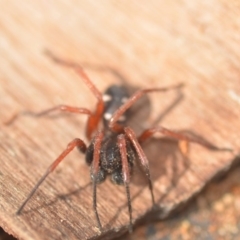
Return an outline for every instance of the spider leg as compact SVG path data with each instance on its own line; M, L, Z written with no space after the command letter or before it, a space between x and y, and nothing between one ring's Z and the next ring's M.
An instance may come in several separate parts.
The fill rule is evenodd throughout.
M87 124L86 135L89 140L91 139L91 134L95 131L98 124L102 116L104 109L104 103L102 98L102 94L100 92L88 77L85 73L80 65L73 62L64 60L59 58L49 51L45 51L46 55L56 63L66 67L71 68L77 72L77 73L93 94L97 99L98 100L95 111L89 116Z
M112 117L109 122L109 127L112 131L119 132L123 132L123 128L121 125L117 124L117 122L123 113L125 113L127 109L129 109L136 101L147 93L154 92L163 92L174 89L179 88L183 86L183 84L179 84L177 85L171 86L163 88L157 88L143 89L138 91L131 96L120 108L116 111Z
M120 151L122 163L122 167L123 181L125 185L127 197L128 206L129 214L129 232L132 232L132 209L131 202L129 185L130 181L130 172L127 157L126 140L124 135L123 134L119 134L121 135L118 135L117 143Z
M153 206L155 205L155 201L153 191L152 181L149 168L149 162L143 150L138 141L137 137L136 137L134 132L131 128L127 127L125 127L124 130L127 136L133 145L138 155L140 162L143 167L143 171L144 170L146 175L148 179L149 190L150 190L152 200L152 204Z
M79 148L81 152L85 153L86 149L86 146L84 142L80 139L77 138L75 139L69 143L67 147L53 163L49 166L47 170L34 187L20 207L17 212L17 214L20 214L22 210L27 203L31 198L39 187L47 177L58 165L75 147L77 147Z
M192 137L175 131L170 130L166 128L159 126L158 127L154 127L146 130L138 137L138 140L140 144L142 143L151 137L152 137L152 135L158 132L159 132L168 137L175 139L180 140L180 144L182 144L182 146L180 146L180 149L182 149L183 153L187 153L188 149L188 147L185 142L191 142L196 143L205 147L212 150L227 151L232 151L231 149L225 148L221 148L214 145L207 141L196 137ZM185 146L183 145L184 143L185 145Z
M91 111L85 108L74 107L66 105L60 105L47 109L43 111L35 113L36 112L26 111L22 113L25 115L30 115L34 117L41 117L45 115L47 115L53 112L58 111L73 113L85 114L90 115L92 114Z
M49 109L44 110L39 112L25 111L18 113L12 116L9 120L4 123L7 125L9 125L13 123L16 119L22 115L28 115L32 117L41 117L45 115L47 115L53 112L58 111L83 114L92 115L91 111L85 108L71 107L72 106L63 105L59 105L54 107L53 107Z
M94 140L94 147L93 160L91 168L91 173L93 184L93 207L98 225L98 226L101 232L102 231L102 227L97 209L97 193L96 189L97 185L97 179L99 170L100 160L100 153L101 145L103 138L103 133L102 131L98 131L95 136L93 142Z

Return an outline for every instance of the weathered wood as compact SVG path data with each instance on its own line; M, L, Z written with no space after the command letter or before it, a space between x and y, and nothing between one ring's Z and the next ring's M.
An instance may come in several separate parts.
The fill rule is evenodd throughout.
M168 219L163 221L156 221L146 222L143 226L139 227L131 234L126 234L117 240L132 240L139 239L137 240L154 239L163 239L167 238L172 240L185 239L230 239L240 239L240 233L239 223L240 215L240 181L239 177L240 171L240 167L235 166L225 175L215 179L212 183L208 184L206 188L183 209L179 212L174 214L174 217Z
M181 92L175 91L149 96L151 105L143 106L141 110L149 112L149 120L141 122L137 120L146 120L144 116L135 120L135 125L142 129L157 123L172 129L189 131L202 137L217 145L234 149L233 153L225 152L214 152L192 144L188 162L182 158L177 147L177 143L157 138L147 144L145 148L149 158L154 185L154 192L159 206L153 215L163 218L202 189L204 185L218 173L228 169L239 151L239 139L238 141L240 95L239 78L240 56L239 48L240 30L240 9L235 2L211 0L207 2L152 1L142 5L138 1L124 2L110 1L60 1L56 4L50 1L25 1L20 4L16 1L8 1L1 4L0 27L1 31L0 48L1 55L0 74L1 117L0 176L0 223L4 230L20 239L110 239L127 231L128 215L124 188L114 186L108 181L98 187L98 208L104 228L104 235L99 233L92 208L92 193L88 168L84 162L84 156L75 151L64 161L39 189L19 217L14 214L34 185L50 164L74 137L79 137L85 140L84 131L86 116L64 116L56 118L37 118L21 117L9 127L3 123L16 112L24 110L41 110L61 103L93 109L96 101L75 73L70 70L57 66L42 53L47 49L66 59L70 59L86 66L86 72L101 91L111 84L123 82L138 88L153 86L159 87L184 82L185 86ZM148 188L137 173L131 185L134 222L144 216L151 208L151 200ZM116 69L115 74L105 69ZM124 76L124 80L118 77L118 73Z

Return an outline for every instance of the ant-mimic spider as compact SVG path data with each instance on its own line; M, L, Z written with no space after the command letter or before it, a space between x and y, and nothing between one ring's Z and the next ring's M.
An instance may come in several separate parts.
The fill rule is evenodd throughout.
M141 146L141 144L158 132L168 137L185 142L194 142L211 149L219 150L221 149L201 139L197 139L165 128L160 126L150 128L144 131L138 137L130 127L126 126L126 120L128 116L128 110L135 102L147 93L156 92L163 92L174 89L177 89L183 86L183 84L160 88L152 88L139 90L129 97L126 89L122 86L113 85L109 87L103 95L100 92L85 73L80 65L60 59L49 52L46 54L56 63L75 70L90 90L97 100L96 108L93 112L85 108L73 107L65 105L60 105L38 113L27 112L34 116L39 117L55 111L60 111L73 113L88 114L88 119L86 129L86 135L91 144L87 147L83 140L76 138L68 144L66 148L50 166L34 187L16 213L19 214L45 179L72 150L77 147L86 156L86 162L90 167L90 171L93 188L93 207L98 227L102 232L102 227L97 208L97 184L105 180L107 175L111 175L112 182L119 185L125 185L129 216L129 231L132 232L132 209L129 185L132 171L135 161L139 161L145 173L148 180L148 186L150 191L153 207L155 203L153 191L153 186L149 166L149 162ZM98 126L101 120L103 121L103 128L98 130Z

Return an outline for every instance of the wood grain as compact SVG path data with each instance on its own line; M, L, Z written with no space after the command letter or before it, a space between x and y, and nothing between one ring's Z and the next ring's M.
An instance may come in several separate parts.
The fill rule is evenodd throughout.
M98 207L105 233L99 233L92 208L92 192L88 168L85 164L84 157L76 151L69 156L44 183L20 216L14 215L17 209L45 170L73 138L79 137L85 140L84 129L87 117L65 115L61 117L36 119L23 116L9 126L3 125L14 113L25 110L37 111L63 103L93 109L96 101L75 73L70 70L58 66L49 60L43 53L46 48L61 57L86 65L86 72L101 92L111 84L123 83L138 88L153 86L159 87L184 82L185 86L181 92L177 91L149 96L150 104L142 107L146 114L134 122L138 129L146 128L153 124L160 124L168 128L187 131L200 136L219 146L233 148L233 152L214 152L192 144L188 162L181 157L176 142L156 138L145 146L154 182L154 191L158 205L153 217L164 218L196 194L219 172L227 171L239 152L240 87L239 83L240 55L239 49L240 31L240 7L237 1L216 0L202 1L148 1L147 5L136 1L59 1L25 1L20 4L16 1L10 0L1 4L0 27L0 51L1 55L0 74L1 123L0 170L0 222L2 229L20 239L112 239L127 231L128 215L124 188L114 186L108 181L98 187ZM143 217L151 208L151 198L146 185L136 173L131 185L134 222Z

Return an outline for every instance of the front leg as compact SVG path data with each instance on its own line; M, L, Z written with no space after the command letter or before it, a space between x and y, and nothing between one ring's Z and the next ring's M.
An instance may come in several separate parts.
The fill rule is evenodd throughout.
M129 127L125 127L124 130L126 134L126 135L133 145L138 155L141 165L142 166L145 173L148 179L148 184L151 195L153 208L155 205L155 201L153 191L153 186L150 171L149 166L149 162L146 155L145 154L136 136L135 135L134 131L130 128Z
M65 157L76 147L83 153L87 152L86 151L86 146L84 142L80 139L76 138L68 144L67 148L63 151L55 161L51 164L43 175L36 184L25 200L20 207L17 212L17 214L20 214L23 209L28 202L34 194L50 173L54 171L54 170Z
M126 191L127 199L129 214L129 232L132 232L132 207L131 202L129 185L130 181L130 172L129 165L127 157L127 155L126 140L124 134L120 134L119 136L118 134L117 142L119 149L121 157L122 167L122 176Z
M99 216L97 208L97 183L99 182L99 178L100 160L100 151L103 138L103 133L102 131L98 131L95 136L93 140L94 146L93 155L93 159L91 167L91 174L93 185L93 207L95 215L98 225L98 227L102 233L102 225Z

